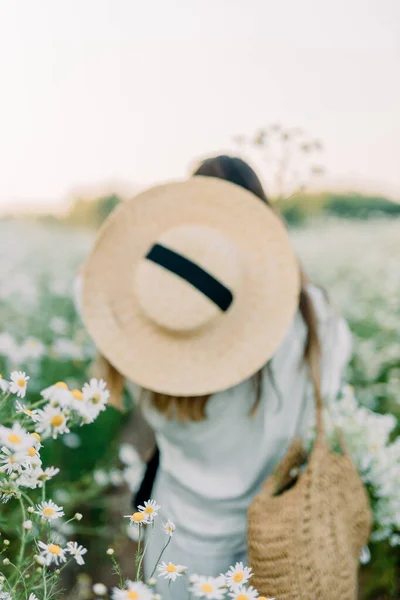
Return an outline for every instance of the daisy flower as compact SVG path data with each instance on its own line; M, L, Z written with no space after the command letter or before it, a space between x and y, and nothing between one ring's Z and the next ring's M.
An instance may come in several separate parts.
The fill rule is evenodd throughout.
M228 571L225 576L226 584L231 590L235 590L239 586L244 586L249 580L253 574L251 568L247 567L244 567L242 562L237 562L235 567L231 567Z
M38 414L38 410L30 410L23 404L19 401L16 401L15 405L17 414L18 413L23 413L28 416L34 421L36 420Z
M259 595L257 590L251 586L248 587L248 588L240 586L234 591L228 594L234 600L257 600Z
M18 490L18 488L13 481L4 481L3 479L2 485L2 489L0 493L0 499L2 503L6 503L17 494Z
M24 451L32 445L32 438L30 434L18 423L14 423L12 428L8 428L0 426L0 443L6 446L10 449L14 451Z
M38 600L37 596L35 594L31 593L29 596L28 600Z
M40 481L44 482L48 481L58 474L61 470L58 468L52 467L48 467L43 471L42 469L39 477Z
M176 527L174 523L173 523L169 518L165 524L163 524L163 526L164 532L171 537L172 537L175 531Z
M27 383L30 377L26 375L25 372L19 371L13 371L10 376L10 382L9 391L14 394L21 398L25 398L27 387Z
M171 581L174 581L186 571L186 567L180 565L176 565L170 562L167 564L163 561L157 568L159 571L159 577L163 577Z
M41 395L43 398L49 401L53 404L56 404L62 406L70 406L72 398L71 393L69 390L68 386L65 382L61 381L41 391Z
M26 487L32 489L36 489L38 486L38 470L40 473L41 469L28 469L23 472L18 479L16 483L20 487Z
M210 600L222 600L225 595L226 589L222 588L224 584L224 578L219 577L215 578L211 577L199 577L192 587L192 593L197 597L206 598Z
M82 565L85 564L83 559L83 555L87 553L87 549L75 542L69 541L67 545L66 551L72 555L75 559L78 565Z
M31 446L27 448L26 453L25 467L30 469L34 468L32 469L40 468L42 464L42 461L39 454L37 447L33 446Z
M0 462L3 465L0 467L0 471L5 472L9 475L14 472L21 472L27 458L25 453L21 452L15 452L4 446L1 449L0 458Z
M139 511L147 515L149 521L153 521L154 517L158 516L158 511L161 507L157 504L155 500L144 501L144 506L138 506Z
M130 524L133 525L146 525L149 521L149 516L143 512L136 512L130 515L125 515L124 518L129 518L130 520Z
M85 412L86 407L82 391L78 389L73 389L71 392L71 408L80 414L84 415L85 417Z
M39 556L40 556L44 559L47 566L51 565L53 563L57 565L61 563L66 562L65 550L58 545L53 543L46 544L39 540L38 544L42 551Z
M3 378L1 374L0 375L0 391L4 393L7 393L10 385L9 382L4 379Z
M85 383L82 391L85 404L85 414L86 420L89 424L96 419L100 412L104 411L109 399L110 393L107 389L105 381L102 379L99 380L92 378L89 383Z
M36 510L34 514L37 514L47 521L51 521L59 518L64 516L63 508L58 506L51 500L45 501L38 505Z
M40 467L27 470L22 473L17 482L19 486L34 489L43 487L43 483L51 479L59 473L59 469L53 467L49 467L44 470Z
M152 600L152 591L143 583L139 581L138 582L134 582L130 580L127 580L126 585L126 589L113 588L111 596L112 600Z
M58 434L69 433L67 425L69 419L65 416L60 408L48 405L38 411L37 425L36 426L37 430L47 436L51 436L55 439L57 438Z

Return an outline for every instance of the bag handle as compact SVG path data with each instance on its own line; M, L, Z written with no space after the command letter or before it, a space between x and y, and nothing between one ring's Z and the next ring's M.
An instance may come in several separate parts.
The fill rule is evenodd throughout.
M323 419L323 409L324 405L322 397L321 388L320 362L319 347L311 350L309 358L309 367L314 390L316 421L317 439L325 442L325 431Z
M320 359L319 352L317 349L310 358L309 362L311 377L314 389L315 402L316 420L317 439L322 442L326 443L325 426L324 428L323 414L324 404L321 391ZM339 427L335 426L336 434L341 448L344 455L350 457L350 453L343 432Z

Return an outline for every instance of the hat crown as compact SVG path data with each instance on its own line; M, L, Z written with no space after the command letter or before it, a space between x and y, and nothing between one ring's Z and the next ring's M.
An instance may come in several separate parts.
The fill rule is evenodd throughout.
M193 332L212 323L223 316L239 290L243 272L243 266L239 250L233 242L218 230L207 226L189 224L168 230L162 234L138 264L134 279L135 295L141 309L152 322L172 332L180 333Z

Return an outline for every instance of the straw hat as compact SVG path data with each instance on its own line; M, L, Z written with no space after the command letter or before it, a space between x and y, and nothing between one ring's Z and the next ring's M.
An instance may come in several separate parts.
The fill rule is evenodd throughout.
M88 331L100 351L125 377L150 390L176 396L193 396L214 393L235 385L252 375L268 361L284 337L298 306L299 268L286 231L278 217L257 197L238 186L219 179L198 176L186 181L170 183L152 188L119 206L104 224L83 269L83 318Z

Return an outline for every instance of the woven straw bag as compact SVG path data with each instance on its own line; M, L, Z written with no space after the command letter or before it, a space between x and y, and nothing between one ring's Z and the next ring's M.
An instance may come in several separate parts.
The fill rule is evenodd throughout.
M320 392L319 378L313 373L316 403L317 437L304 470L300 470L307 458L301 442L295 441L273 475L266 482L261 492L254 500L248 512L248 536L249 564L255 573L252 583L263 596L274 597L279 600L356 600L358 589L358 569L361 550L368 542L372 520L372 515L367 494L360 477L348 454L342 441L343 454L334 453L329 449L324 433L322 413L323 404Z

